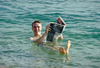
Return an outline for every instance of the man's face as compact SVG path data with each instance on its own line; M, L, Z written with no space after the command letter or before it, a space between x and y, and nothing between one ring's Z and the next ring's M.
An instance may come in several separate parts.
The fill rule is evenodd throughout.
M39 23L34 23L32 29L34 33L35 34L39 34L41 32L42 28L41 24Z

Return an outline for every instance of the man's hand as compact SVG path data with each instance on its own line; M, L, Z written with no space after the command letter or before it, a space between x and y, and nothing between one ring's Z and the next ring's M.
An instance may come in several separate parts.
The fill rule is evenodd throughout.
M50 25L49 23L46 27L45 32L45 34L49 34L47 33L51 30Z

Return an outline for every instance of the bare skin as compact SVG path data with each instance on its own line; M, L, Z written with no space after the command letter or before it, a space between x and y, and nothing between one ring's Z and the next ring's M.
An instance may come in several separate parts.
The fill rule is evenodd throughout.
M71 45L70 39L67 43L66 47L65 48L65 49L62 47L59 48L59 52L63 54L67 54L66 53L68 54L68 51Z
M45 33L42 35L41 36L42 25L39 23L35 23L32 25L32 29L34 33L34 36L29 39L32 40L37 43L43 43L43 41L48 33L51 29L50 30L50 25L48 24L45 29ZM72 42L68 41L65 49L62 47L59 48L59 52L63 54L69 53L68 52L69 48L71 44L70 43ZM58 39L63 39L62 33Z
M42 28L41 24L37 23L34 23L32 29L33 33L34 31L34 36L29 39L35 41L38 39L42 36L41 33Z

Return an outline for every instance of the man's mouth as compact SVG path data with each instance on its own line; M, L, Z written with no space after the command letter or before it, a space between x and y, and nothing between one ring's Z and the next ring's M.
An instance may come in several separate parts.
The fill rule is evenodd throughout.
M34 31L37 33L38 33L38 31Z

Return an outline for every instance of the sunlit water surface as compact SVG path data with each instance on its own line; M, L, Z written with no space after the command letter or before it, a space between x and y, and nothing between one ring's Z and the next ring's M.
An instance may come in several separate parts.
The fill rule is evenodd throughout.
M0 67L15 68L100 68L100 23L100 1L98 0L73 0L75 1L67 0L55 0L57 1L52 0L48 1L36 0L37 1L29 0L0 0ZM36 20L38 20L42 22L43 26L42 34L44 33L46 25L50 22L56 22L57 17L58 17L60 16L63 18L67 25L64 31L63 30L63 35L64 39L62 41L62 47L65 47L68 40L72 41L71 42L71 46L69 50L69 55L71 56L61 55L60 56L59 52L54 51L49 49L43 48L37 46L29 40L29 38L33 36L33 33L31 29L31 23Z

